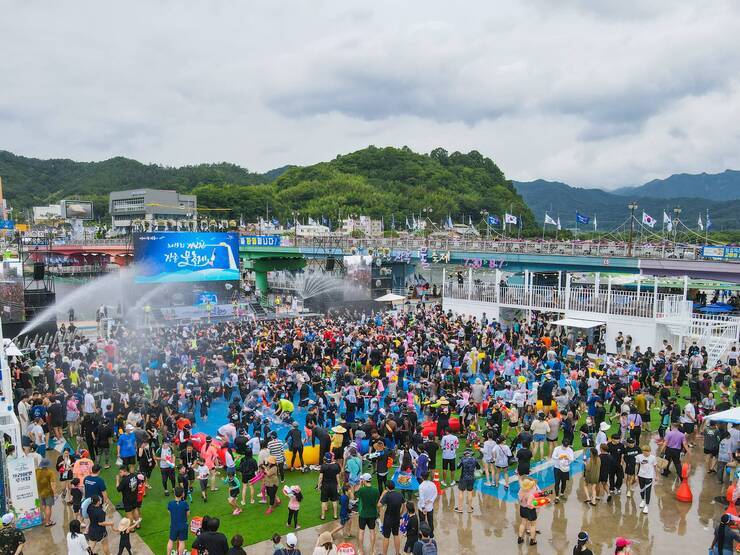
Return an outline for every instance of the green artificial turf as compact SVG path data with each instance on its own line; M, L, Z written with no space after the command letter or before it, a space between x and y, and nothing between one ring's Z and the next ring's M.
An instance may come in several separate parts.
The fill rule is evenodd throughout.
M218 517L221 522L219 530L230 540L233 535L242 534L246 546L269 539L276 533L283 535L293 530L286 526L287 518L287 499L281 493L283 485L300 485L304 496L299 515L299 523L303 529L321 524L319 495L315 488L318 478L318 472L303 473L294 471L287 471L285 484L281 484L278 490L283 502L271 515L265 515L266 506L258 503L243 505L241 515L233 516L231 507L227 501L227 490L223 483L219 483L219 491L210 493L207 504L200 498L197 484L190 510L191 517L208 515ZM157 554L165 553L169 529L169 515L166 504L174 497L164 497L159 471L155 468L150 481L152 489L148 491L142 506L142 525L138 532L147 545ZM114 503L120 502L120 495L115 489L117 467L101 471L109 490L109 495ZM651 411L651 431L656 431L658 427L660 407L654 407ZM580 434L575 433L573 449L577 451L582 448ZM504 422L504 433L512 439L517 433ZM679 401L682 406L686 401L683 396L688 396L688 387L684 387ZM618 422L615 418L608 435L618 431ZM441 469L441 449L437 456L437 469ZM459 452L463 451L467 444L462 437ZM191 532L187 545L189 549L195 537ZM585 420L585 412L580 417L577 429ZM327 521L333 517L332 509L327 510ZM651 436L644 431L643 438L647 439ZM259 500L257 483L255 498ZM369 470L371 464L366 462L365 467ZM480 423L485 428L484 419ZM614 416L612 411L607 417ZM225 475L221 471L220 479Z

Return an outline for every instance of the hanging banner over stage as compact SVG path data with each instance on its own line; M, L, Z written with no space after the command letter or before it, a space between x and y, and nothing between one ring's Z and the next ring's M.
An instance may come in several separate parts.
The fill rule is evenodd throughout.
M185 232L155 232L134 234L134 262L137 266L136 283L147 283L193 282L239 280L239 242L237 233Z
M7 459L8 478L10 489L10 498L13 510L16 516L16 525L19 530L41 525L42 521L35 474L35 467L33 459L27 456Z

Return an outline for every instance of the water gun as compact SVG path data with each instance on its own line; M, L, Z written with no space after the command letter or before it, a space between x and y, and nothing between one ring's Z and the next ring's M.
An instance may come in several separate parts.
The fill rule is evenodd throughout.
M551 499L547 496L549 492L543 491L535 493L535 498L532 502L532 506L536 508L545 506L551 503Z
M248 483L251 485L253 485L263 479L266 475L265 471L260 471L256 473L254 477L250 479Z

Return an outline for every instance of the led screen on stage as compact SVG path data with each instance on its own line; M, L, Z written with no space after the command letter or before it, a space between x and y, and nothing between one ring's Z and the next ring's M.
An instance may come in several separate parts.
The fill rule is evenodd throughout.
M238 234L234 233L188 232L152 232L134 234L134 261L136 265L136 283L194 282L240 280Z

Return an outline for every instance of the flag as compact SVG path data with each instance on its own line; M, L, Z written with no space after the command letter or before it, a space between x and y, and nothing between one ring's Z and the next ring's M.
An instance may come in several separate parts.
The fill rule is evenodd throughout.
M418 224L416 220L414 215L412 213L412 230L417 230L418 228Z
M501 223L498 217L491 215L489 215L487 219L488 224L491 226L497 226Z
M271 221L272 225L276 227L279 227L280 223L278 219L277 218L273 218Z
M244 218L243 220L243 215L244 214L240 215L239 227L245 227Z
M557 229L558 231L561 230L561 223L559 218L558 216L557 225Z
M544 224L555 225L557 225L557 222L553 219L546 213L545 214Z
M317 225L317 223L313 218L309 217L308 220L308 225Z
M594 214L593 223L594 231L598 230L597 229L597 219L595 215Z
M411 228L410 224L409 223L408 217L406 217L405 224L407 229L410 230Z
M653 229L656 223L656 220L645 212L643 210L642 217L642 224L647 226Z
M392 218L391 229L395 231L395 214L392 214Z
M704 230L704 226L702 221L701 214L699 214L698 221L698 227L700 231L702 231Z
M446 225L448 229L453 229L453 222L450 215L448 214L447 222Z
M516 216L506 213L505 216L505 223L508 224L512 224L516 225L518 221Z
M707 210L706 217L706 230L709 231L712 227L712 223L710 219L709 210Z
M663 223L667 231L671 232L672 230L672 221L669 215L664 211L663 212Z
M473 227L472 218L469 214L469 227Z
M579 224L586 224L590 223L590 218L587 216L583 215L578 212L576 212L576 223Z

